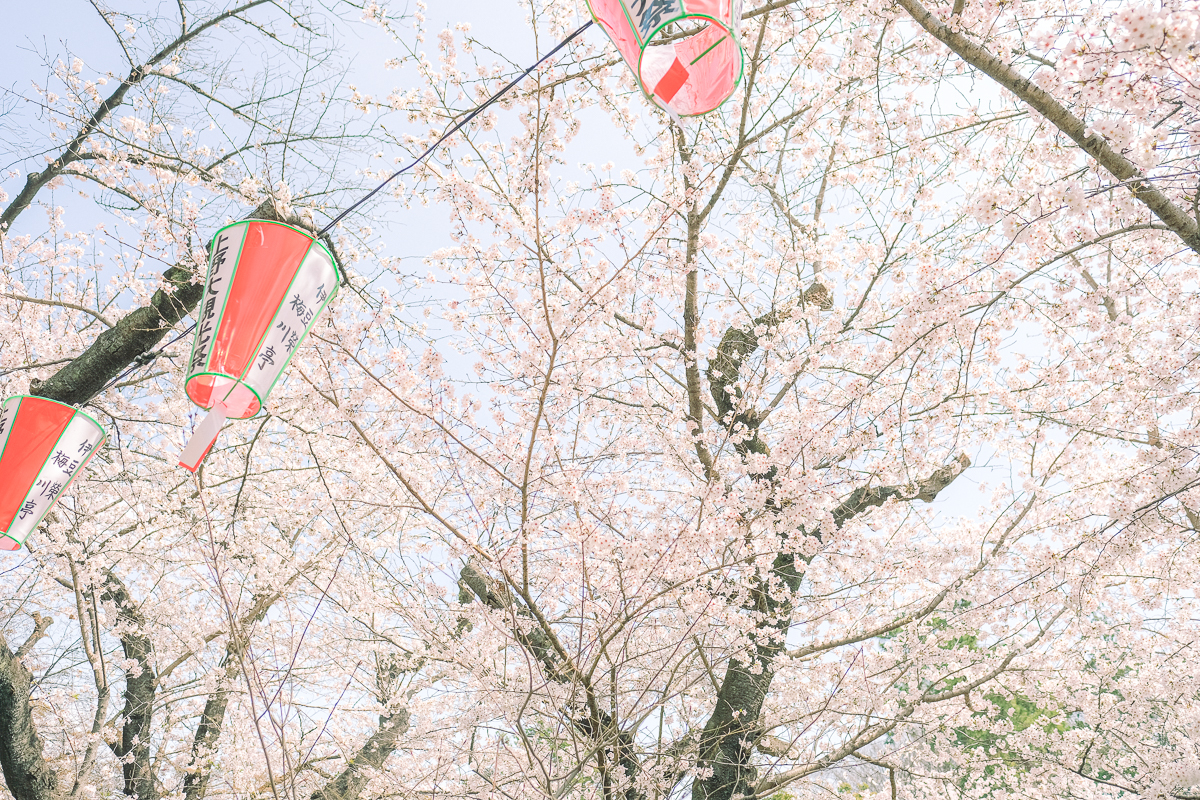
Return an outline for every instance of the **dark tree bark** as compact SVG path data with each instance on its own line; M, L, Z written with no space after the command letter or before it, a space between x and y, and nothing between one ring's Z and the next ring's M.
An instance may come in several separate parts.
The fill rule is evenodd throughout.
M322 788L311 795L312 800L357 800L374 773L380 769L388 757L394 752L398 739L409 727L410 716L407 709L400 709L389 715L380 717L379 727L339 774Z
M233 685L240 675L243 652L237 648L244 646L244 635L234 636L229 634L224 655L220 663L221 676L217 688L208 696L193 738L190 768L184 779L184 790L185 800L203 800L212 774L210 757L221 735ZM280 597L281 593L256 596L250 613L237 624L244 633L265 617L274 602Z
M753 751L763 733L761 715L792 620L792 598L799 589L804 574L799 562L809 563L811 558L786 551L777 553L767 575L758 577L752 587L747 612L759 615L750 663L731 658L719 688L715 708L698 740L697 766L710 772L707 777L693 781L692 800L730 800L741 797L753 797L757 774L752 762ZM768 413L739 407L742 394L735 388L744 362L759 348L759 338L752 332L760 325L777 325L780 316L772 311L753 320L748 331L732 327L725 333L706 374L721 423L734 441L736 450L744 460L752 454L770 455L770 449L758 432ZM849 519L890 500L930 502L971 463L965 454L916 485L856 488L831 514L838 529ZM750 478L775 487L775 468ZM796 534L821 541L821 530L800 530ZM768 510L778 513L784 509L774 497L769 498ZM822 308L828 307L817 298L813 300Z
M201 800L205 795L211 775L211 769L207 761L220 736L229 700L230 684L238 676L238 658L228 649L220 665L222 674L218 688L208 696L193 738L190 770L184 777L184 800Z
M101 391L105 384L136 360L144 356L162 341L168 331L196 306L203 293L203 282L194 282L195 275L189 270L172 266L163 275L166 286L154 294L149 305L135 310L98 336L97 340L85 351L44 382L32 382L30 393L72 405L84 404Z
M115 755L121 759L125 794L143 800L157 800L159 795L153 769L151 745L151 725L156 697L157 679L153 663L153 648L150 640L144 633L144 618L123 583L111 572L107 575L101 600L116 605L119 635L125 657L137 664L136 670L126 670L122 732L120 742L110 746Z
M547 633L529 610L522 607L503 583L486 575L469 560L460 573L460 602L468 603L473 596L489 608L507 611L535 623L526 631L514 625L511 632L520 645L541 664L547 677L557 683L568 683L578 677L559 655L553 646ZM568 712L572 725L581 733L599 744L604 755L604 763L618 766L625 771L625 781L631 785L622 795L625 800L644 800L644 795L631 786L642 770L642 763L636 752L635 743L631 733L620 729L619 721L607 713L585 704Z
M33 722L31 700L32 674L21 661L53 621L34 614L35 630L27 642L15 653L10 650L4 637L0 634L0 761L8 790L16 800L58 800L58 778L55 772L46 762L43 755L43 743Z
M692 783L692 800L732 800L739 797L753 797L757 774L750 757L763 732L761 715L792 620L792 598L799 589L804 573L800 564L812 560L789 551L777 553L767 576L760 576L751 590L751 601L746 610L760 615L751 663L730 660L719 688L714 710L698 738L697 765L711 774ZM732 437L737 451L744 459L753 454L770 455L770 447L759 437L759 428L769 413L741 407L742 394L735 388L744 362L759 348L759 338L752 332L758 325L777 325L781 316L774 310L755 319L748 330L729 328L705 372L720 423ZM971 464L965 454L916 484L861 487L850 493L831 514L838 529L850 519L889 500L931 502ZM585 714L572 715L577 730L606 745L614 763L624 768L629 779L637 777L642 767L629 734L620 730L619 720ZM467 602L473 597L494 610L506 610L526 619L534 619L501 581L490 578L469 561L460 574L460 601ZM547 633L536 624L525 631L514 625L513 636L542 666L549 679L564 683L573 677L552 646ZM750 477L774 485L775 470ZM677 743L679 752L689 749L696 738L689 736ZM821 540L821 531L800 530L797 535ZM829 305L816 295L805 299L825 309ZM784 509L772 498L768 500L769 510L779 512ZM640 795L632 788L625 793L626 800L636 800ZM699 402L693 399L690 407L699 408Z

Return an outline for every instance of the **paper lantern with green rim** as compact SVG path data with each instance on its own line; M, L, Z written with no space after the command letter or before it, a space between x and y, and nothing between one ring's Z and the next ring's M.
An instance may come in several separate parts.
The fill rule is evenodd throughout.
M270 393L298 347L339 287L342 277L330 252L313 235L287 224L259 220L248 220L223 227L213 238L204 295L198 307L196 331L185 387L190 400L210 412L195 430L181 457L180 465L194 472L209 452L227 418L245 419L257 413L266 403Z
M643 91L655 104L680 117L705 114L717 108L733 93L742 78L743 54L738 35L741 15L741 0L588 0L591 15L604 29L636 76Z
M19 550L57 500L84 468L107 438L103 427L88 415L71 406L49 399L31 396L12 396L0 406L0 550Z

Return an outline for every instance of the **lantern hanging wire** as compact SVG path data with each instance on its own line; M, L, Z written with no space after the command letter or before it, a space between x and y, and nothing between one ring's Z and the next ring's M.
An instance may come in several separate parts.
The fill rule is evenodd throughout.
M485 110L514 88L529 75L593 25L595 20L589 19L532 65L443 133L434 143L407 165L393 173L368 193L338 214L315 235L317 239L322 238L342 220L369 200L397 178L420 164L450 137L459 131ZM141 367L149 364L170 347L193 331L197 322L193 322L164 346L138 357L132 365L107 383L97 394L101 394L119 383Z
M419 164L432 153L447 139L466 125L505 94L518 85L521 81L594 24L594 20L589 19L520 75L514 79L445 132L437 141L407 165L395 172L364 196L340 213L318 232L317 237L323 236L339 222L388 185L393 180Z

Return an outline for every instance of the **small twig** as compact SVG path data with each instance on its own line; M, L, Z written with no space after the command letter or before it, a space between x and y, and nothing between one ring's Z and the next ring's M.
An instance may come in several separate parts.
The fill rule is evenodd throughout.
M80 305L64 301L45 300L26 296L7 293L0 293L0 296L8 299L51 307L62 307L82 312L91 316L104 324L109 328L113 328L113 323L98 312Z

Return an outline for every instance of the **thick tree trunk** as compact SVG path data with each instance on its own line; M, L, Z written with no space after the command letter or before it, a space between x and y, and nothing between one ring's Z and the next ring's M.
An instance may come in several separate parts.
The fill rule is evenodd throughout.
M388 716L380 718L380 726L347 765L340 774L311 796L312 800L356 800L375 772L381 769L387 758L394 752L398 739L408 729L410 716L406 709L401 709Z
M238 659L231 651L231 645L221 663L222 676L219 687L209 695L193 738L190 768L184 779L184 800L203 800L211 775L211 767L209 762L222 731L229 700L230 684L238 675Z
M0 634L0 762L7 788L16 800L58 800L58 779L56 773L46 762L43 755L43 745L33 721L31 700L32 674L21 662L21 657L44 632L51 622L48 618L35 618L36 627L34 635L16 654L10 650L4 637Z
M102 600L115 603L124 657L135 663L136 667L126 668L122 733L120 743L112 747L116 756L121 759L125 794L143 800L157 800L158 796L150 745L151 729L157 686L157 676L154 671L152 642L143 632L144 620L136 604L121 581L109 572L106 580Z
M751 762L753 750L762 734L761 710L777 668L776 660L784 649L793 611L789 597L775 597L767 587L775 583L790 595L798 590L803 574L796 560L807 561L804 557L784 552L775 556L768 581L760 581L751 594L754 604L748 611L763 614L755 632L754 662L745 665L732 659L721 684L715 708L700 739L698 766L712 770L710 777L693 782L692 800L732 800L741 796L752 797L757 774ZM971 464L964 454L916 485L861 488L851 493L832 513L837 528L855 516L890 500L931 502ZM803 531L799 535L820 538L820 532Z
M761 734L761 711L776 670L776 659L784 649L792 612L789 600L772 597L771 593L760 587L755 593L758 609L768 615L757 628L753 664L744 664L736 660L730 661L720 687L715 708L700 738L698 765L711 770L710 777L693 782L692 800L727 800L744 795L752 796L757 773L750 761L753 749ZM770 584L777 580L790 595L798 591L803 574L796 564L796 555L781 552L773 560Z
M789 551L775 555L768 577L756 579L746 611L759 617L754 633L754 651L749 664L731 658L718 690L717 703L699 739L697 766L709 774L692 784L692 800L728 800L753 796L758 774L752 762L753 750L763 735L762 710L792 623L792 598L799 589L804 574L799 562L810 560ZM759 429L768 413L738 406L743 394L736 389L743 363L759 348L759 340L753 331L759 326L776 324L779 316L774 310L754 319L748 331L732 327L724 334L706 374L721 423L730 434L741 432L734 446L744 459L753 454L769 455L771 449L759 438ZM971 463L965 455L913 486L859 487L832 511L834 522L839 529L847 520L890 499L931 501ZM750 477L774 487L775 469ZM799 530L798 535L821 539L821 531ZM774 498L768 500L768 509L775 512L782 510Z

